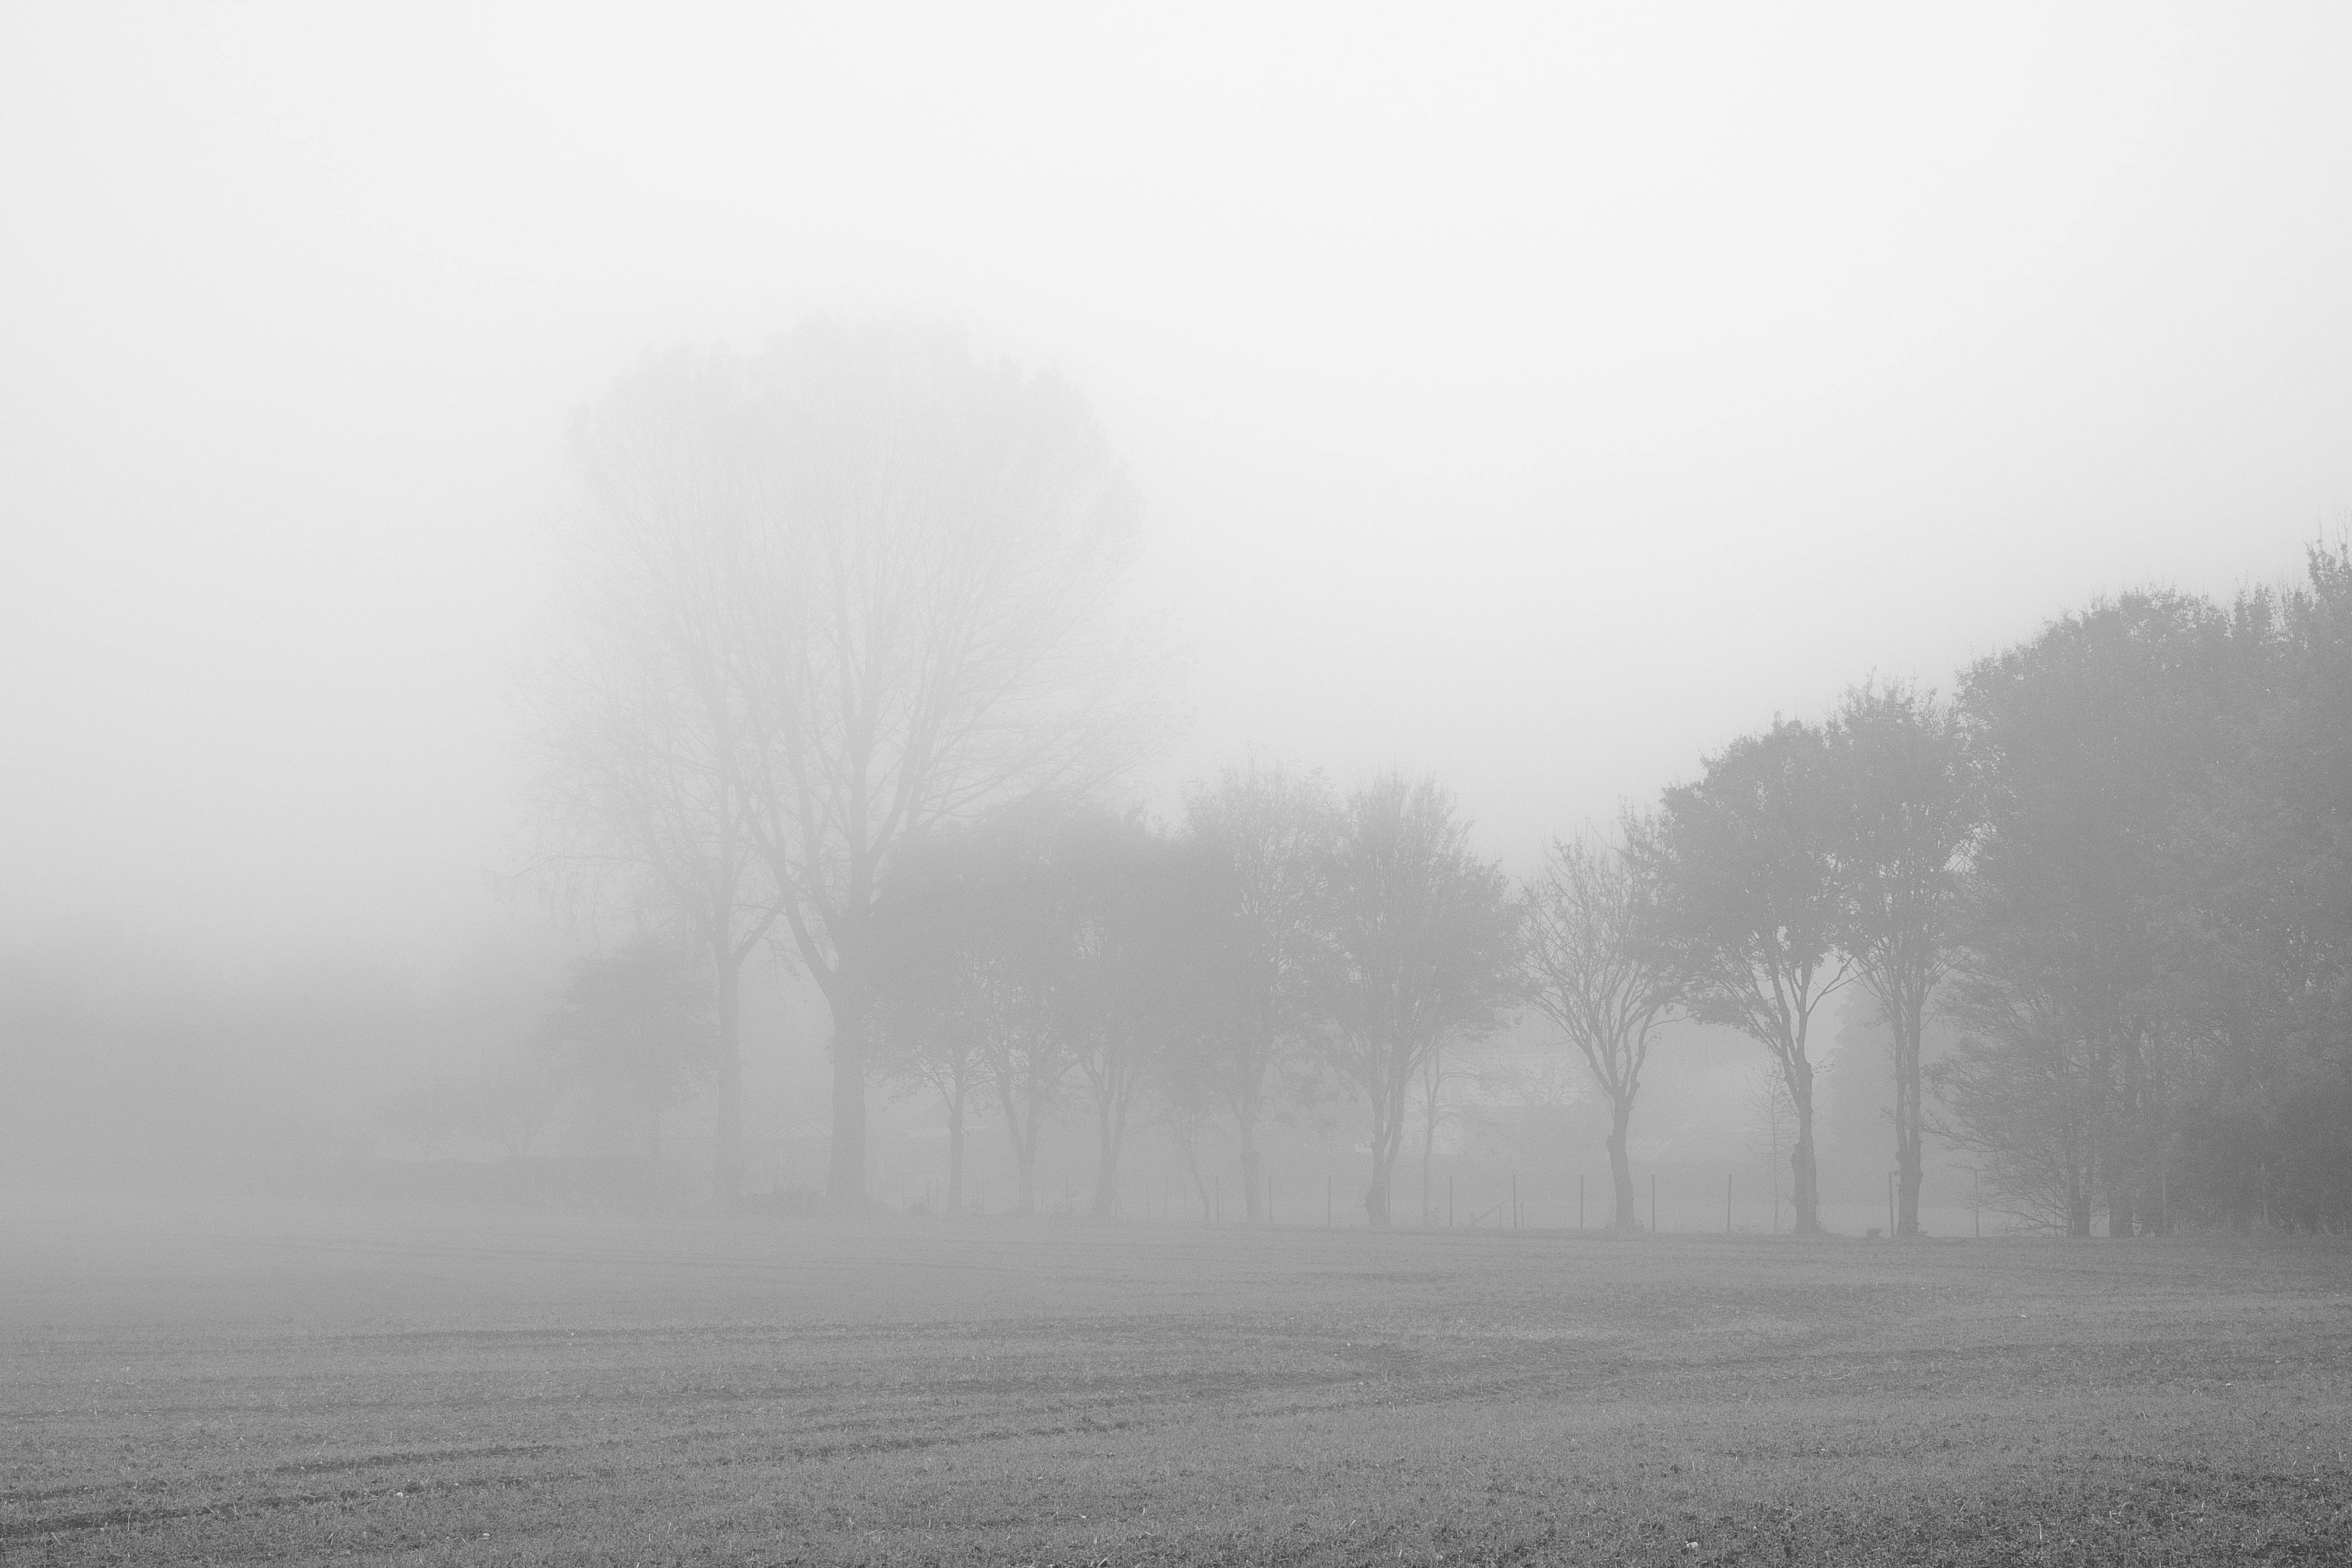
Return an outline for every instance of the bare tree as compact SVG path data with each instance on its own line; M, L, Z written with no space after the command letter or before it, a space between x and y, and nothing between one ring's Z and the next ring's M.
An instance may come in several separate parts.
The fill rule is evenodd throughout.
M1378 1228L1391 1225L1392 1176L1414 1082L1431 1056L1449 1044L1485 1039L1502 1025L1519 988L1520 910L1502 873L1470 852L1467 826L1435 780L1385 775L1350 796L1328 862L1319 904L1323 942L1314 994L1328 1023L1331 1062L1370 1100L1373 1176L1364 1198L1368 1220Z
M1112 605L1137 540L1137 504L1126 476L1080 399L1061 382L975 355L952 333L816 323L782 339L755 366L764 480L753 704L768 737L761 848L780 888L794 947L832 1012L833 1107L828 1197L840 1208L866 1204L866 1087L870 1004L868 927L878 883L898 848L931 824L1031 789L1082 792L1132 760L1147 741L1133 699L1132 666L1111 637Z
M1201 1023L1180 1066L1202 1096L1214 1099L1234 1118L1248 1219L1255 1224L1263 1218L1264 1179L1258 1134L1276 1070L1313 1028L1306 987L1319 941L1315 920L1340 812L1328 785L1318 773L1293 774L1275 765L1255 763L1225 769L1213 785L1187 794L1184 838L1223 867L1230 892L1234 929L1221 983L1206 988Z
M741 589L760 518L758 475L740 366L715 357L681 352L648 360L574 423L572 445L587 498L567 539L576 601L568 641L548 665L541 689L544 816L557 844L548 864L591 886L610 872L686 927L706 956L714 1024L715 1188L730 1203L740 1191L740 973L776 918L776 904L759 855L767 737L757 729L741 675L751 643Z
M1917 1235L1924 1124L1921 1055L1924 1024L1930 999L1957 956L1963 858L1977 829L1978 812L1958 726L1949 710L1913 687L1864 685L1849 691L1828 731L1832 762L1847 815L1841 853L1849 912L1842 942L1890 1030L1895 1090L1895 1119L1899 1188L1897 1235Z
M1683 998L1689 980L1661 929L1654 854L1627 854L1610 845L1582 839L1553 842L1543 874L1528 891L1530 999L1573 1043L1611 1108L1607 1145L1615 1198L1614 1227L1627 1231L1640 1228L1627 1149L1628 1128L1654 1035ZM1655 840L1655 823L1637 817L1625 823L1627 839L1646 845Z
M1663 913L1693 980L1689 1006L1702 1020L1737 1028L1764 1046L1787 1082L1798 1122L1790 1164L1798 1233L1819 1231L1819 1190L1813 1132L1813 1065L1809 1053L1811 1023L1821 1004L1851 977L1852 967L1837 947L1848 904L1838 854L1844 825L1821 730L1786 720L1768 731L1738 740L1708 761L1701 781L1667 791L1656 835L1627 845L1635 862L1659 887Z

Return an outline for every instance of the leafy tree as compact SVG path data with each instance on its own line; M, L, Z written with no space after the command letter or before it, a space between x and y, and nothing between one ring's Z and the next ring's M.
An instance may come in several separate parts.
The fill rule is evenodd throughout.
M1318 924L1323 936L1312 993L1329 1030L1327 1047L1332 1066L1366 1095L1371 1110L1372 1178L1364 1198L1368 1220L1378 1228L1391 1225L1392 1176L1414 1081L1431 1056L1451 1043L1485 1039L1502 1026L1519 994L1521 912L1502 873L1469 850L1467 824L1435 780L1411 781L1391 773L1349 796L1322 878Z
M575 964L569 985L540 1030L539 1044L554 1055L568 1078L634 1128L642 1154L658 1155L662 1115L710 1082L716 1056L710 988L702 958L687 945L667 936L640 936L611 952Z
M1741 738L1707 761L1701 781L1666 791L1656 833L1628 845L1636 868L1657 887L1663 922L1691 979L1687 1004L1699 1019L1736 1028L1765 1046L1786 1082L1797 1118L1791 1167L1796 1230L1807 1234L1820 1229L1810 1032L1817 1009L1850 977L1850 967L1837 947L1848 902L1838 857L1844 824L1823 731L1796 721L1782 721L1763 733Z
M1838 939L1890 1030L1895 1094L1894 1112L1899 1188L1897 1235L1917 1235L1924 1128L1922 1041L1929 1002L1954 960L1958 946L1964 858L1977 830L1978 803L1958 727L1951 712L1926 694L1906 686L1864 685L1849 692L1828 729L1831 768L1844 809L1843 832L1837 850L1848 910Z
M2218 760L2229 750L2232 708L2245 693L2230 618L2206 601L2170 593L2130 594L2054 622L2033 641L1977 664L1965 679L1959 707L1987 785L1985 825L1974 859L1968 1018L2028 1018L2031 1030L1979 1030L1987 1040L2011 1039L2010 1053L1976 1059L1979 1074L2004 1062L2036 1064L2028 1084L2058 1070L2076 1090L2066 1114L2087 1117L2088 1159L2113 1235L2164 1227L2159 1177L2173 1137L2171 1096L2196 1028L2176 971L2197 961L2192 886L2184 874L2187 823L2209 808ZM2075 1207L2067 1222L2075 1234L2089 1234L2089 1207ZM1999 1131L1979 1119L1979 1139Z
M1202 986L1196 1027L1184 1035L1169 1061L1171 1092L1187 1103L1215 1103L1234 1124L1247 1218L1255 1224L1263 1217L1264 1178L1259 1136L1273 1083L1286 1061L1297 1059L1314 1028L1308 980L1322 942L1317 921L1339 820L1339 806L1321 774L1293 774L1275 766L1254 763L1223 771L1213 785L1192 791L1186 799L1183 840L1219 868L1230 902L1230 939L1204 960L1218 965L1218 975Z
M1683 1001L1689 981L1679 955L1661 924L1658 854L1629 852L1588 839L1554 841L1543 873L1528 892L1529 998L1580 1053L1595 1084L1610 1103L1611 1121L1607 1143L1615 1199L1613 1225L1623 1231L1640 1228L1627 1149L1628 1127L1655 1033ZM1652 846L1658 831L1654 820L1635 818L1625 823L1626 839L1634 845Z

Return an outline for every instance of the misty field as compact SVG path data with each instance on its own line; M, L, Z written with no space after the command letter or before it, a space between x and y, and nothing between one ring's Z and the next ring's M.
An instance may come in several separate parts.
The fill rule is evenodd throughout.
M761 1219L188 1209L73 1213L26 1205L0 1233L0 1556L13 1562L792 1563L2118 1563L2352 1559L2352 1251L2325 1241L1937 1242L1139 1228L901 1220L856 1228Z

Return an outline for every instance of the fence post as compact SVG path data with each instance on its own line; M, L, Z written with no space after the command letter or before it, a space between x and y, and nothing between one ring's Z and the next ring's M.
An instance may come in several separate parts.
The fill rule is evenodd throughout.
M1654 1236L1658 1233L1657 1212L1657 1178L1654 1171L1651 1183L1651 1231Z
M1513 1171L1510 1177L1511 1186L1511 1203L1513 1213L1513 1230L1520 1229L1519 1205L1516 1172Z
M1729 1235L1732 1231L1733 1196L1733 1178L1730 1173L1727 1173L1726 1194L1726 1234Z

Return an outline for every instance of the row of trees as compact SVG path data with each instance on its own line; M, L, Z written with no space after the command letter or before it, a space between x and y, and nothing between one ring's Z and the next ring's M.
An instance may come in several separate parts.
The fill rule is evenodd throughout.
M1556 853L1537 946L1540 1004L1584 1051L1622 1133L1653 1021L1675 1009L1744 1031L1768 1050L1795 1113L1792 1170L1800 1229L1819 1224L1812 1140L1813 1022L1826 998L1851 983L1868 994L1893 1055L1901 1233L1916 1232L1923 1142L1931 1132L1978 1159L1985 1185L2021 1215L2074 1235L2161 1233L2179 1222L2339 1228L2352 1220L2352 553L2316 549L2299 586L2246 592L2229 607L2171 592L2129 593L2053 622L2036 638L1969 667L1949 705L1906 687L1862 687L1823 725L1786 720L1727 746L1649 816L1628 820L1615 859L1586 847ZM1954 1037L1940 1061L1922 1060L1934 1024Z
M966 1113L984 1094L1012 1134L1023 1210L1034 1207L1036 1143L1045 1122L1074 1093L1089 1112L1097 1140L1096 1215L1115 1210L1118 1164L1139 1096L1149 1092L1181 1122L1222 1114L1236 1133L1248 1216L1257 1218L1264 1196L1258 1138L1276 1077L1293 1069L1328 1069L1370 1105L1372 1177L1364 1203L1374 1226L1391 1223L1392 1178L1414 1089L1450 1046L1494 1032L1518 992L1517 910L1507 878L1471 852L1461 815L1435 783L1385 776L1339 801L1319 778L1254 766L1192 795L1178 833L1156 833L1137 818L1054 800L1032 800L913 844L885 883L876 918L878 1014L896 1072L935 1088L947 1113L950 1140L950 1207L961 1206Z
M570 531L578 613L543 689L551 871L623 886L696 946L708 994L719 1192L740 1186L740 973L762 946L782 946L822 991L832 1020L831 1199L865 1203L866 1100L877 1056L939 1084L957 1126L972 1095L994 1104L1030 1167L1041 1117L1082 1083L1110 1183L1139 1090L1234 1123L1253 1203L1265 1097L1286 1063L1315 1062L1367 1103L1376 1174L1366 1207L1381 1221L1414 1087L1433 1105L1444 1052L1529 1006L1556 1024L1611 1103L1620 1222L1633 1219L1625 1135L1657 1031L1677 1016L1735 1028L1760 1044L1790 1102L1798 1228L1819 1226L1812 1092L1820 1009L1848 986L1871 998L1893 1051L1900 1231L1916 1231L1925 1138L1968 1148L2014 1206L2074 1231L2164 1229L2179 1215L2336 1224L2352 1216L2352 1018L2346 997L2352 695L2345 552L2315 554L2304 585L2219 605L2160 592L2104 602L1966 672L1950 704L1903 685L1862 687L1825 722L1784 721L1734 742L1612 836L1557 844L1532 886L1514 894L1433 784L1385 779L1340 802L1309 779L1248 769L1196 796L1172 835L1083 806L1141 752L1151 706L1114 610L1136 538L1133 492L1071 391L931 331L817 323L753 355L680 353L647 361L576 426L583 500ZM1937 1063L1925 1048L1939 1022L1959 1038Z

